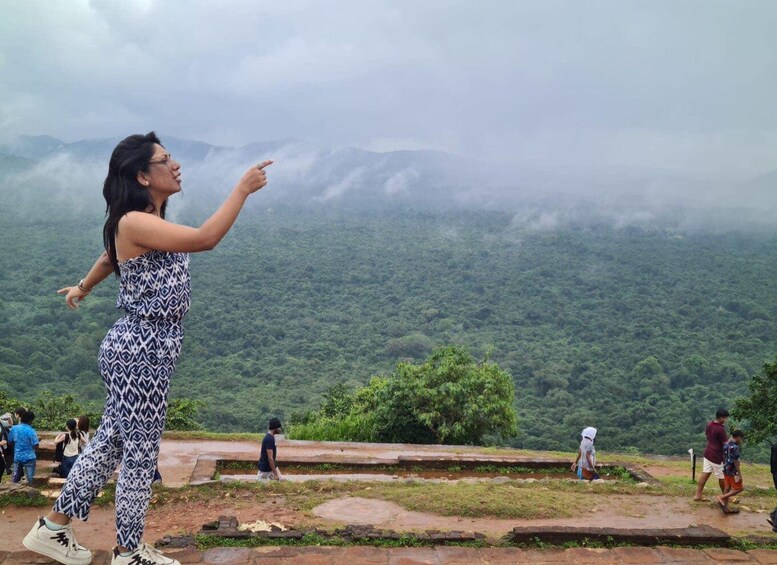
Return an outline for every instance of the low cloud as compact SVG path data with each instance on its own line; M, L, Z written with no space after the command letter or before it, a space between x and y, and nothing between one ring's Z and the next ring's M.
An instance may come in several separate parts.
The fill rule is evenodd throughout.
M330 148L296 140L260 143L239 147L222 147L172 138L162 140L182 165L184 193L171 199L171 219L184 221L213 211L248 168L267 158L276 160L267 170L270 183L260 196L250 199L267 207L279 204L303 209L309 205L345 206L384 210L389 206L434 210L447 209L487 210L511 214L508 232L550 231L572 227L609 226L620 230L630 227L687 230L772 230L777 222L777 195L773 189L777 172L747 181L716 183L677 175L608 171L604 175L497 169L487 163L438 152L408 151L393 153L374 153L348 148ZM35 199L45 198L73 211L97 213L104 207L101 192L109 155L116 141L89 140L74 144L63 144L51 138L27 140L22 152L27 158L33 155L37 142L42 156L14 173L4 172L4 183L20 205L34 207ZM0 153L12 153L14 145L0 146Z
M401 171L391 176L385 183L383 189L385 194L389 195L404 194L408 193L412 184L418 181L420 175L415 169L409 168Z

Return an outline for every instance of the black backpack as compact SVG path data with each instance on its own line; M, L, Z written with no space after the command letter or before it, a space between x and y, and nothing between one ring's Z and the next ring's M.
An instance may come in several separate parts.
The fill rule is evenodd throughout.
M67 439L62 441L55 444L55 450L53 458L53 462L62 462L64 455L64 449Z

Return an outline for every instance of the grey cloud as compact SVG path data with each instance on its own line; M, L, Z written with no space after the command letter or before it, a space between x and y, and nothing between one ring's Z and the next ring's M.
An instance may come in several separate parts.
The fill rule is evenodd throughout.
M715 178L758 174L775 168L777 114L771 110L777 94L777 61L774 57L777 5L768 0L590 1L397 2L344 0L333 5L316 2L138 0L134 2L98 0L61 3L1 0L0 49L0 136L43 133L69 140L118 136L151 129L220 144L240 145L258 140L294 137L327 146L442 149L520 167L589 172L611 167L677 171Z

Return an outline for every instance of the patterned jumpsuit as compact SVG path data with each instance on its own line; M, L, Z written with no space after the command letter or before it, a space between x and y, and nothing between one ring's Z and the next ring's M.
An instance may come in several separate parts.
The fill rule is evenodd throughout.
M121 467L115 493L117 544L133 551L141 543L167 408L169 384L180 352L183 333L181 323L190 305L189 259L187 254L152 251L143 255L120 263L120 287L117 305L127 313L115 323L102 342L99 353L99 368L107 389L107 398L102 419L93 439L78 458L54 507L54 511L86 521L93 500L120 463Z

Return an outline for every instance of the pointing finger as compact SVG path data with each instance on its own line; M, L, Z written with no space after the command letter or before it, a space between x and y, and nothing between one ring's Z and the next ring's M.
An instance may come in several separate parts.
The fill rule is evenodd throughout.
M257 165L257 168L261 170L270 165L273 164L274 161L270 160L265 160Z

